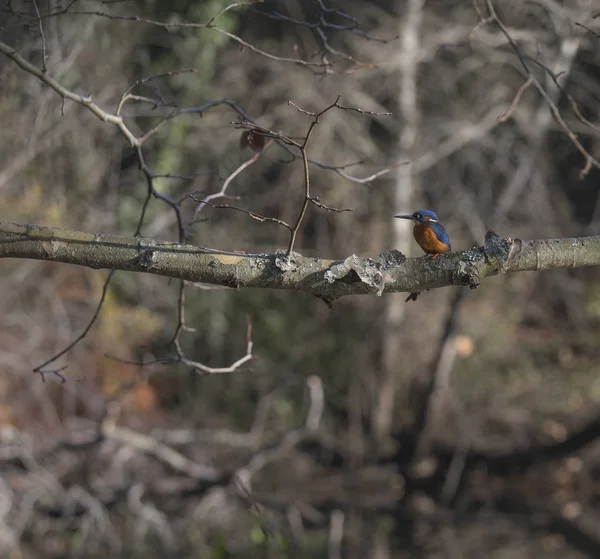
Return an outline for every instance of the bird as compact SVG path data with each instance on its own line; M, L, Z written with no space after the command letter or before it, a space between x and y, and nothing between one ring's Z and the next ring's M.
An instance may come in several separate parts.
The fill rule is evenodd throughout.
M397 215L393 217L412 220L415 224L413 230L413 235L416 241L424 252L434 258L440 255L451 251L451 245L447 231L441 223L436 213L430 210L419 210L410 215Z
M430 210L420 210L410 215L397 215L393 217L412 220L415 224L413 230L413 235L416 241L425 253L435 258L440 255L451 251L451 245L447 231L440 222L436 213ZM420 292L411 292L404 302L416 301Z

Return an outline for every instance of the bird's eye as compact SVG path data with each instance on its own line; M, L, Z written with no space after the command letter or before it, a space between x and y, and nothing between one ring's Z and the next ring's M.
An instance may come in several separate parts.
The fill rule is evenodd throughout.
M422 218L422 215L420 213L416 213L415 216L415 218L420 219Z

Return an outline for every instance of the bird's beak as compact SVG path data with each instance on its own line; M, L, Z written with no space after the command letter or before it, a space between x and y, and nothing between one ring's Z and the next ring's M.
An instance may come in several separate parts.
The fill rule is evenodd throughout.
M416 221L416 220L413 215L396 215L393 217L398 218L407 219L411 220Z

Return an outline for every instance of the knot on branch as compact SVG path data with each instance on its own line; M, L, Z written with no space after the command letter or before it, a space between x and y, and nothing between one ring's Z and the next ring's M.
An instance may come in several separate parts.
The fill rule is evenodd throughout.
M515 240L502 238L491 230L485 234L484 252L488 263L492 265L492 273L500 273L504 272L509 261L515 252L520 250L521 242L519 238Z
M472 263L463 261L459 261L457 269L453 274L452 283L456 285L465 285L472 289L477 289L481 282L481 277L479 269Z
M156 248L158 244L154 239L140 239L138 242L138 255L135 261L145 269L150 270L156 267L157 263L157 257Z
M300 254L293 252L276 257L275 262L276 267L283 272L291 272L297 269L297 262L296 258L301 256Z
M355 255L352 255L345 259L342 263L333 265L330 269L325 272L325 278L327 282L332 283L336 281L342 281L346 283L352 283L361 282L376 290L377 295L382 295L385 285L385 280L379 264L371 259L364 259L360 258Z

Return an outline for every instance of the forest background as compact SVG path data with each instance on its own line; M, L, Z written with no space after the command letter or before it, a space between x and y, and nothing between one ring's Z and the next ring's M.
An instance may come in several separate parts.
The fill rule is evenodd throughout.
M454 287L428 291L406 304L402 294L346 296L331 307L307 293L253 289L230 289L119 271L106 283L108 272L56 263L12 259L2 261L0 297L0 548L6 557L171 557L476 558L600 557L600 484L600 279L597 268L514 274L484 280L478 290ZM530 239L592 235L600 233L600 12L591 0L370 1L156 2L74 0L0 3L0 41L69 91L87 97L110 114L120 113L129 130L143 141L143 161L118 127L68 99L2 51L0 58L0 217L7 221L188 243L232 252L271 253L288 248L290 232L276 220L293 223L305 199L303 158L276 139L246 135L250 122L301 142L317 113L340 101L318 120L307 143L312 201L298 231L294 249L302 255L342 260L353 254L372 258L392 249L420 257L407 223L392 216L426 207L436 211L449 232L454 251L481 245L489 228L504 237ZM31 373L82 335L101 302L102 306L86 337L53 363L55 374Z

